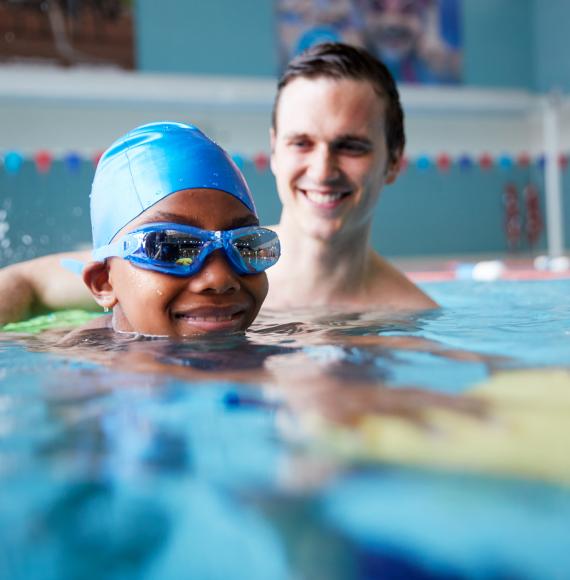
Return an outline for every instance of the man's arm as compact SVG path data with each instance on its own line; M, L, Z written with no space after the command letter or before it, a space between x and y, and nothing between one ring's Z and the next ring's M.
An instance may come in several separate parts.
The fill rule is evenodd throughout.
M93 310L99 309L79 275L67 271L59 262L63 259L72 259L87 261L91 258L89 251L70 253L56 254L11 265L0 269L0 325L21 320L50 311L74 308Z

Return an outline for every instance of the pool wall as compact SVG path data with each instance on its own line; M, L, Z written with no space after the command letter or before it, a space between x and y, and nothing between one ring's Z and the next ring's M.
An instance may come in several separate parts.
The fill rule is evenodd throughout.
M540 184L541 172L527 168L493 169L484 172L476 167L466 172L454 165L446 174L434 168L423 170L413 167L406 169L395 184L384 190L377 208L372 235L373 245L384 254L395 256L440 255L454 253L492 253L506 251L502 194L506 182L514 182L521 191L529 180ZM25 162L18 174L12 175L0 170L0 264L4 265L15 261L90 244L89 191L95 167L91 160L85 160L77 168L69 169L63 160L54 162L48 174L40 174L31 161ZM270 170L258 171L252 162L246 162L243 170L254 193L262 222L268 224L274 223L279 219L280 205ZM570 204L566 204L566 223L570 223ZM544 234L537 248L544 249ZM10 246L2 247L3 240L9 240ZM568 227L566 245L570 244Z
M77 91L64 88L61 77L38 81L27 95L14 92L0 69L0 156L13 149L21 151L26 160L18 174L10 174L0 165L0 264L89 243L88 194L94 168L91 159L117 136L137 124L164 118L196 122L232 153L244 155L244 171L254 191L263 221L270 224L278 219L280 208L270 170L257 170L252 161L256 153L269 154L267 131L278 64L274 3L256 0L195 3L167 0L159 6L150 0L135 2L137 67L153 92L142 90L141 100L108 98L116 83L105 80L106 91L95 91L92 97L74 101ZM552 0L546 6L534 0L463 0L462 11L464 58L463 85L455 91L455 107L468 99L476 100L480 86L491 90L485 97L514 102L506 112L470 110L424 114L412 105L417 95L411 87L402 87L406 109L410 165L394 185L384 190L372 233L373 245L386 255L397 256L503 252L507 248L502 195L506 184L513 181L520 193L529 181L536 185L543 197L544 175L537 162L542 146L540 119L530 120L515 104L552 89L570 90L570 56L565 49L566 37L562 24L570 19L570 7L562 0ZM249 94L245 100L208 108L206 101L191 104L183 91L177 94L177 80L190 86L211 83L210 93ZM497 161L504 152L514 159L524 149L532 153L532 166L493 167L485 171L477 165L478 157L488 150ZM31 159L40 150L49 150L56 159L47 173L38 173ZM564 218L569 246L570 216L568 170L563 171ZM432 161L443 151L449 153L455 162L447 172L437 169ZM70 150L79 152L84 162L70 171L62 159ZM570 151L570 117L561 122L563 152ZM464 152L470 155L475 165L467 171L456 162ZM415 161L425 153L433 163L427 170L418 168ZM228 86L217 89L213 79L227 79ZM59 101L50 92L50 83L59 89ZM31 87L38 73L31 70L28 74ZM544 233L535 250L545 249ZM434 100L447 97L444 91L435 95ZM520 250L528 250L528 244L523 240Z

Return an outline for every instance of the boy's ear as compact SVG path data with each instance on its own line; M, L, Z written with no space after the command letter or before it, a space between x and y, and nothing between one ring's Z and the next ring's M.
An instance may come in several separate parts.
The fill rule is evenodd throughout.
M104 308L112 309L118 301L115 295L114 290L109 277L109 267L107 263L103 262L91 262L86 264L83 270L83 281L89 289L97 303Z

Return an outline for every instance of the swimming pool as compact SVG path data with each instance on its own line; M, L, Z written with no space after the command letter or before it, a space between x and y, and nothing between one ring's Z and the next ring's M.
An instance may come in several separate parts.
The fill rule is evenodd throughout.
M0 345L0 578L9 578L449 578L565 578L570 572L570 294L570 280L544 282L440 283L423 286L444 308L418 315L307 313L263 315L246 337L177 344L160 341L110 341L103 335L81 337L72 349L53 349L49 340L6 335Z

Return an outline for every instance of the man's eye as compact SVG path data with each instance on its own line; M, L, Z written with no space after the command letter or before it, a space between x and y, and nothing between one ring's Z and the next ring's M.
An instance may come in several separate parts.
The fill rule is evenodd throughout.
M345 142L337 144L336 149L338 152L345 153L351 155L362 155L366 154L371 150L370 146L364 143L356 142Z
M311 145L310 144L309 140L305 139L296 139L298 140L291 141L290 144L293 148L301 149L305 149L309 147Z

